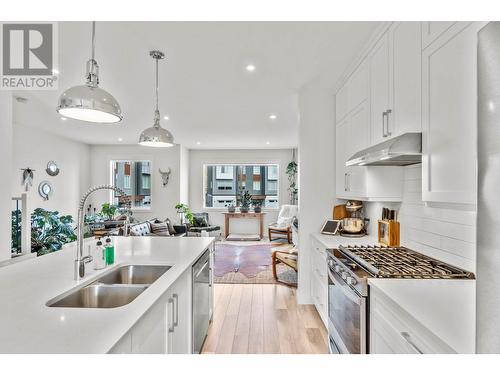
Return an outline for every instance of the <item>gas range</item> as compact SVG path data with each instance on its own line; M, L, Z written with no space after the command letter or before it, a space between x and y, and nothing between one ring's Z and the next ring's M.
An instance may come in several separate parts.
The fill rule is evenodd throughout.
M473 273L451 265L404 247L366 246L346 246L340 245L338 249L328 250L328 264L330 271L339 274L345 282L363 296L367 296L367 278L423 279L474 279L475 277Z
M368 353L368 339L369 293L368 278L419 279L474 279L474 274L454 266L403 247L367 246L341 246L337 249L328 250L328 317L329 345L331 353Z

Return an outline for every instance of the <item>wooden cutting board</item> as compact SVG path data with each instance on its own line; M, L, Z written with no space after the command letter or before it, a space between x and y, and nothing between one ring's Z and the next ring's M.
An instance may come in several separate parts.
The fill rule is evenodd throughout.
M340 220L347 217L347 213L346 206L345 204L341 205L334 206L333 211L333 219L336 220Z

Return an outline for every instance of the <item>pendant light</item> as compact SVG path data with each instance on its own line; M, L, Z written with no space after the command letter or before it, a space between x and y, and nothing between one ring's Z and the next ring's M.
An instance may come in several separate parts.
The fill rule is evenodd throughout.
M166 129L162 128L160 125L160 113L158 107L158 62L160 59L164 59L165 56L163 52L155 50L150 52L150 56L155 59L156 65L156 78L155 85L156 105L154 114L153 127L148 128L143 131L140 135L139 141L139 145L147 146L152 147L170 147L174 146L174 138L172 134Z
M115 123L120 122L123 118L122 112L120 106L114 97L106 91L98 87L99 83L99 67L95 59L95 20L92 24L92 48L91 59L87 61L86 83L84 85L71 87L60 96L57 111L61 116L79 120L96 123Z

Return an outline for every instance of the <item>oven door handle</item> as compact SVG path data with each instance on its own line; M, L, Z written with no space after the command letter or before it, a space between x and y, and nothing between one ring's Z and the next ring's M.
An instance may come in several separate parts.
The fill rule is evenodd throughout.
M359 305L361 305L363 301L363 297L359 295L346 284L337 274L332 272L329 268L328 270L329 278L332 283L335 287L338 287L347 298L353 302Z

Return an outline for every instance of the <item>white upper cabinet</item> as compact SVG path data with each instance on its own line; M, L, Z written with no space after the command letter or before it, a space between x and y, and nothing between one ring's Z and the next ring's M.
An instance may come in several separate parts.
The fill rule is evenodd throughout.
M371 113L370 119L371 125L371 143L376 144L384 140L387 135L386 125L387 123L387 111L389 108L389 89L390 85L389 72L390 68L389 61L389 36L387 32L380 39L372 51L369 57L370 87Z
M428 201L474 204L476 199L476 171L477 91L477 33L483 24L459 22L448 29L433 43L424 50L422 58L423 86L422 104L423 134L422 199Z
M391 112L387 114L388 128L388 136L392 136L402 134L408 132L421 132L421 24L418 22L398 22L394 24L389 33L390 37L392 72L391 77L392 81L390 93L391 99Z
M343 119L347 114L349 110L348 105L348 86L346 83L336 94L336 119L337 123Z
M349 121L350 120L346 119L337 123L336 132L336 143L335 141L336 149L336 191L337 195L343 195L347 194L348 189L347 184L347 168L345 164L347 157L347 151L346 147L350 137L349 132L350 130L349 125Z
M417 22L396 22L389 30L377 43L370 54L370 87L371 109L371 144L377 144L389 138L408 132L421 132L421 25Z
M445 21L428 21L426 22L421 22L422 26L422 48L426 48L429 45L448 29L457 22Z
M348 88L348 108L350 112L359 106L359 105L369 98L369 88L370 90L369 81L369 70L368 63L365 59L352 74L349 79L347 84Z

